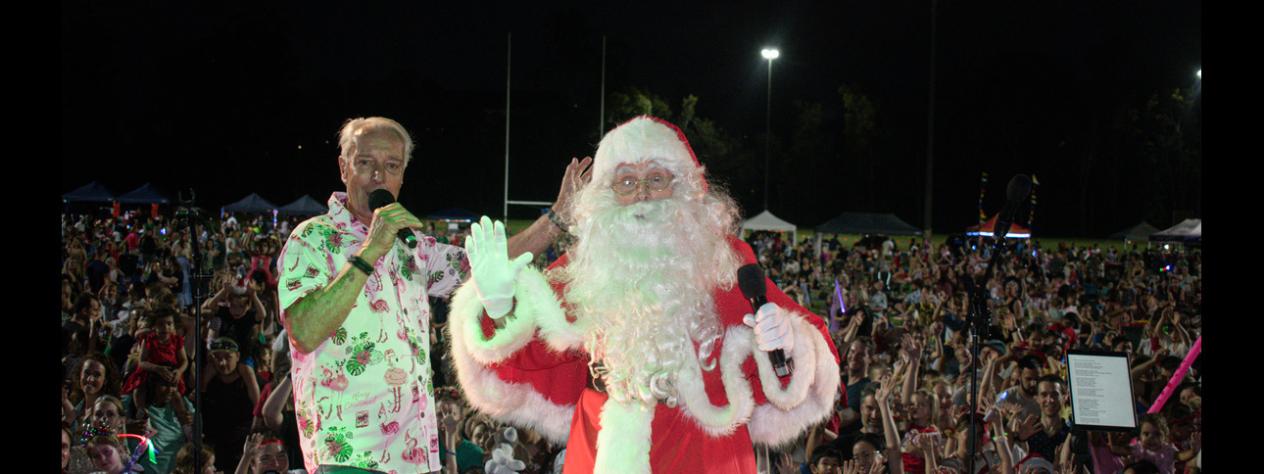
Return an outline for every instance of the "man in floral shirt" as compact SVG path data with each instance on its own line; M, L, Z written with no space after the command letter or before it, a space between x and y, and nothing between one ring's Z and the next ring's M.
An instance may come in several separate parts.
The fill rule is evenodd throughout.
M291 345L293 389L305 466L310 472L350 472L407 473L439 471L440 467L429 348L429 296L447 297L465 278L470 270L463 248L444 244L419 233L416 249L396 241L400 229L422 229L422 222L397 203L374 210L369 205L369 193L382 188L398 196L414 144L406 130L394 120L375 117L349 120L340 132L339 170L347 191L332 193L328 213L303 222L291 233L279 260L278 300ZM542 217L508 242L510 255L543 251L560 232L558 216ZM555 209L565 210L571 195L581 184L590 159L568 165Z

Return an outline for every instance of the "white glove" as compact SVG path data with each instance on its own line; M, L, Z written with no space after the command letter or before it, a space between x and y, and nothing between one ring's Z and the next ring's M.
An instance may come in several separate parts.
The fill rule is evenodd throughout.
M475 285L484 308L491 318L497 319L507 314L513 308L514 283L519 272L532 261L533 255L529 252L524 253L511 262L507 255L507 242L503 223L497 220L494 224L487 216L483 216L480 222L472 225L470 236L466 238L465 246Z
M780 349L787 353L794 349L794 339L788 313L773 303L767 303L760 307L755 315L750 314L744 315L743 322L753 328L757 345L761 351L770 352Z
M502 443L492 450L492 458L485 462L484 471L489 474L515 474L524 470L526 466L524 461L514 459L513 454L513 448L512 444Z

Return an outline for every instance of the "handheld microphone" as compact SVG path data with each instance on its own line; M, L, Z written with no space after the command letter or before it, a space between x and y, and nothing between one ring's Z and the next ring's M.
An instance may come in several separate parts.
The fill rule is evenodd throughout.
M395 196L390 191L383 189L378 189L369 194L369 204L371 208L375 210L396 202ZM411 248L415 248L417 244L417 239L412 229L405 228L398 231L398 237L400 241L405 243Z
M1032 183L1030 178L1020 174L1013 177L1009 182L1007 186L1006 199L1006 203L1000 214L998 215L993 233L994 238L1000 240L1005 238L1013 224L1014 218L1019 208L1030 194L1032 187Z
M758 312L759 308L768 303L766 297L765 279L762 269L756 264L749 264L738 268L738 284L741 291L750 303L754 312ZM778 377L784 377L790 375L793 369L793 363L792 358L788 364L783 350L777 349L769 353L770 360Z

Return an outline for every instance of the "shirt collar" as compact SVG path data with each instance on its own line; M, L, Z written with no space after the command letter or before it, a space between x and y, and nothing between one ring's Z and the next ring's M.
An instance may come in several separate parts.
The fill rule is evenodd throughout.
M347 207L347 194L344 192L333 192L327 203L329 208L328 215L337 227L351 231L361 236L366 236L368 232L368 225L359 221Z

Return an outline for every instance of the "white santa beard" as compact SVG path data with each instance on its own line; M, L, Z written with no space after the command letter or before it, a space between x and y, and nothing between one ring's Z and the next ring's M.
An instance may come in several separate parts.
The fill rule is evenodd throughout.
M713 214L724 210L675 197L620 206L609 191L589 188L579 195L577 241L570 253L570 262L564 270L568 284L566 297L585 332L585 344L595 363L600 363L606 390L618 401L637 399L647 403L660 399L676 405L675 378L687 357L696 357L693 342L700 342L701 365L709 369L715 365L711 354L721 331L710 292L718 285L731 285L739 261L725 240L729 220Z

